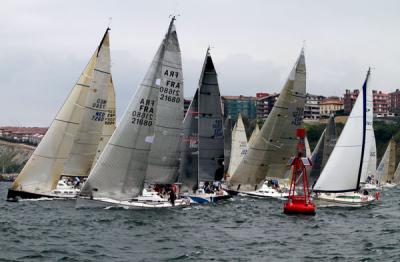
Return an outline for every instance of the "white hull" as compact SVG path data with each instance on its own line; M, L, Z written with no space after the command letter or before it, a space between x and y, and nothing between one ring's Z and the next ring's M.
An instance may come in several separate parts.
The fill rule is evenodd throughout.
M361 207L370 205L376 201L375 197L368 195L363 195L359 193L319 193L318 195L314 195L313 199L315 204L319 207Z
M239 194L244 195L260 198L272 198L284 200L288 198L289 194L289 190L285 190L287 189L285 187L281 188L275 188L271 186L268 185L268 181L266 181L262 186L261 188L256 190L257 191L240 191Z
M215 203L221 200L227 199L231 198L231 195L224 191L220 191L222 192L212 193L201 193L197 192L196 194L184 194L183 196L188 198L189 199L191 204L202 204Z
M381 186L384 188L393 188L397 186L397 184L391 183L386 183Z
M362 189L369 190L381 190L381 187L376 185L377 184L373 184L367 183L362 185Z
M93 199L78 197L76 208L103 208L116 207L120 207L128 209L142 209L163 208L182 207L191 205L189 199L179 199L175 200L175 205L173 205L168 201L154 201L148 200L150 201L143 200L121 201L108 198L93 198Z

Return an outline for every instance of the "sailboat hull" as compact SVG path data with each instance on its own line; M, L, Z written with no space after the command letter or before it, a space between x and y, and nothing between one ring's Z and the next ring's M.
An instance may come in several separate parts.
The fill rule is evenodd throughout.
M364 195L357 193L332 193L328 194L322 193L313 198L315 204L319 207L360 207L367 206L373 204L376 200L376 198L370 195Z
M19 199L31 199L48 198L67 199L75 199L76 197L76 195L67 195L47 194L42 194L29 192L23 191L18 190L8 189L7 197L7 201L14 202L18 200Z
M191 205L189 199L178 199L175 201L175 205L173 205L168 201L163 201L159 202L155 201L142 201L134 200L130 201L126 200L122 201L106 198L88 198L80 197L77 199L76 208L107 208L118 207L128 209L143 209L164 208L183 207Z

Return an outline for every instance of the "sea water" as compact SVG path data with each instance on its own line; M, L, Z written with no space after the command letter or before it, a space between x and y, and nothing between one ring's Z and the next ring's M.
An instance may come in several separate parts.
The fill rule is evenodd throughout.
M317 210L317 215L312 217L302 216L287 216L283 214L283 201L238 197L216 204L170 209L137 210L118 208L94 209L76 209L74 200L54 200L10 202L4 201L9 183L0 183L0 193L2 197L0 204L0 261L239 261L400 261L400 188L386 189L381 193L381 200L376 205L362 208L321 208Z

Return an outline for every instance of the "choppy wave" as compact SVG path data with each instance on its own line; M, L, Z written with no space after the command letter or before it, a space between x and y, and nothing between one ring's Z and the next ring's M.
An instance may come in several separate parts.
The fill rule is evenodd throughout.
M347 208L319 208L315 217L297 216L285 216L282 212L284 202L240 197L214 205L194 206L176 209L139 210L119 208L77 209L74 201L45 201L39 200L14 203L0 201L0 261L167 261L350 261L400 261L400 188L383 190L381 202L374 206L355 209ZM0 194L6 195L7 183L0 185Z

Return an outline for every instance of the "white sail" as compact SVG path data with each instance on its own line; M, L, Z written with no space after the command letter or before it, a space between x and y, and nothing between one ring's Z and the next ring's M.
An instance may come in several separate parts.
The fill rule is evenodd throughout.
M99 144L97 149L95 158L93 162L92 167L93 168L113 133L115 129L116 125L116 111L115 96L115 92L113 82L111 77L110 81L111 80L108 86L108 91L107 102L106 107L107 111L105 119L103 128L102 129L102 133Z
M230 165L228 170L228 174L229 176L234 173L236 169L247 152L247 140L246 133L243 122L241 114L239 112L238 117L238 118L235 125L233 130L232 131L232 145L231 150Z
M111 82L111 63L110 52L109 35L107 30L96 53L96 63L93 70L92 80L91 81L88 88L85 102L82 107L82 115L80 125L76 137L72 146L69 158L64 167L63 175L72 176L88 176L96 155L96 151L99 145L102 134L102 130L104 126L106 117L108 111L107 107L108 89Z
M368 176L372 178L373 175L375 177L377 166L377 154L375 137L374 132L372 127L372 131L370 134L371 138L370 145L370 152L367 165L367 171L364 175L364 172L363 175L360 181L362 182L366 182Z
M90 86L92 84L94 71L97 64L97 55L99 48L94 53L71 92L64 103L51 124L46 134L10 188L15 190L24 191L39 194L48 194L55 188L63 170L66 162L69 158L72 147L77 136L82 121L83 109L85 105Z
M305 151L307 159L308 158L310 158L312 153L311 152L310 145L307 137L306 135L304 141L305 147Z
M360 180L362 173L364 155L369 155L370 147L365 147L366 137L366 129L372 126L372 93L368 86L368 82L370 71L368 71L367 77L345 125L336 145L331 154L314 187L314 191L323 192L339 192L354 191L358 190Z
M399 184L400 182L400 161L398 165L397 166L397 167L393 176L393 182L397 184Z
M260 131L260 129L258 125L259 124L256 124L254 129L252 133L248 142L248 146L252 145L256 139ZM246 153L247 155L247 152Z
M311 161L312 165L309 173L309 177L308 182L309 180L309 185L313 186L316 181L318 178L323 168L322 164L324 155L323 153L324 151L324 146L326 133L326 129L324 129L312 153L311 157Z
M169 43L172 42L171 37L177 39L175 28L173 24L174 18L171 21L168 31L159 48L141 84L138 88L122 117L121 121L113 134L96 164L92 170L81 192L82 195L97 197L101 197L110 198L118 200L129 200L141 194L143 189L151 146L155 139L155 127L158 101L164 93L160 93L161 87L166 88L166 84L170 77L180 78L179 73L166 76L162 69L172 61L166 61L164 55ZM179 103L182 101L172 101L176 94L171 94L170 103ZM175 113L181 115L181 111Z
M379 183L383 184L393 180L393 178L395 171L395 153L396 149L395 146L395 142L392 138L389 142L384 154L382 158L376 171L376 179Z
M267 177L274 178L283 178L288 168L287 163L291 156L295 154L297 141L296 134L296 129L301 126L306 94L306 71L304 54L303 49L293 68L286 83L285 84L280 95L253 144L249 146L248 153L238 167L232 177L230 186L236 189L240 186L240 190L245 191L254 190L255 186L259 186Z

